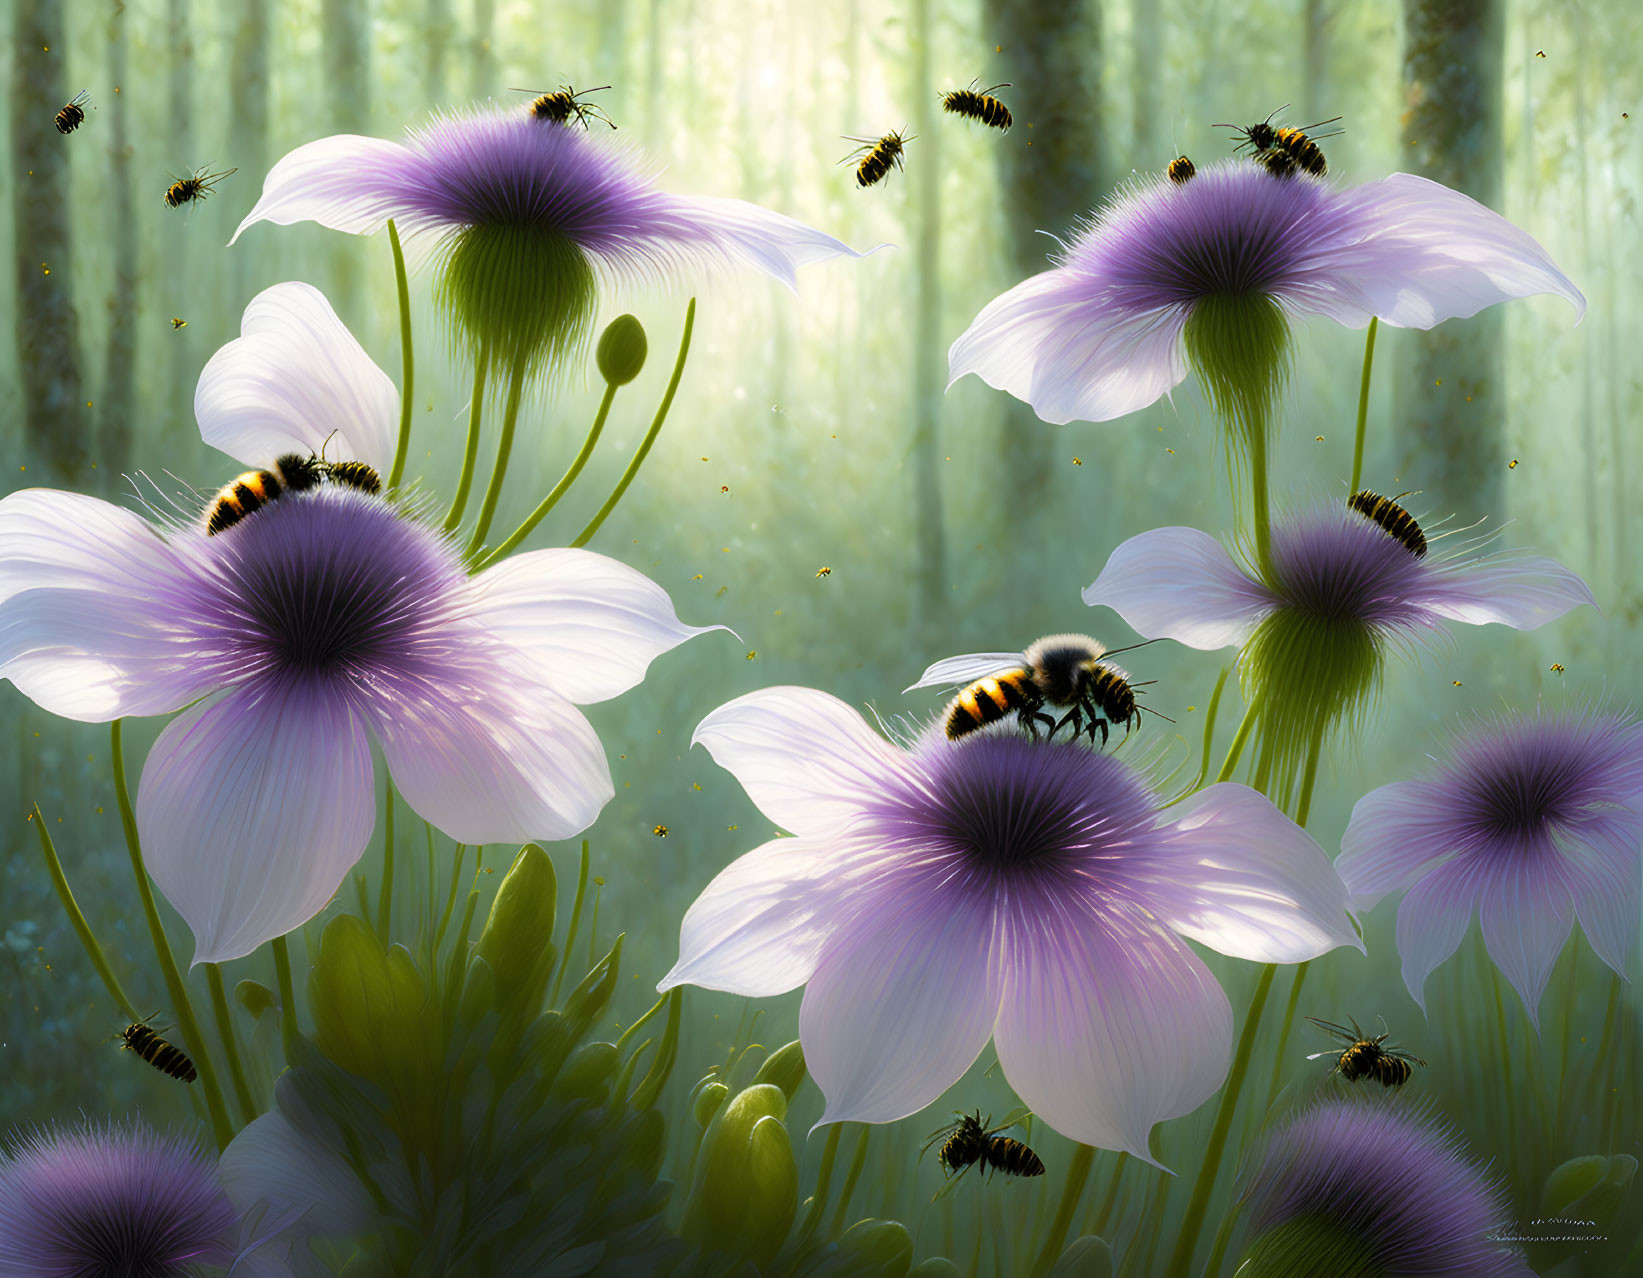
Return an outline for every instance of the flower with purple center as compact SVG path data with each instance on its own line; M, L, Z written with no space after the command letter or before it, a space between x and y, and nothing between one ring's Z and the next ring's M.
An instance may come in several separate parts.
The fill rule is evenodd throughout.
M567 838L590 825L614 792L604 750L577 705L609 700L639 683L652 659L702 631L679 622L666 592L638 572L602 555L565 548L519 553L470 578L452 541L401 507L353 488L325 483L277 497L211 537L200 523L157 524L96 498L42 488L0 499L0 674L47 711L87 722L175 712L144 765L135 811L151 874L196 934L196 962L233 959L305 922L328 901L371 837L376 808L373 742L410 807L458 841L472 844ZM314 288L284 283L261 294L247 310L242 337L217 352L201 376L195 404L205 440L256 466L286 451L314 451L383 468L393 447L398 396Z
M1146 407L1197 370L1216 406L1246 429L1264 429L1264 417L1285 369L1290 316L1321 315L1351 327L1365 327L1373 316L1390 325L1425 329L1505 300L1546 292L1565 297L1583 314L1585 300L1534 239L1473 199L1429 180L1402 173L1345 190L1303 173L1280 179L1245 159L1205 166L1183 185L1155 175L1118 194L1066 247L1058 265L1019 284L988 304L950 349L951 381L970 373L1028 403L1045 422L1106 421Z
M1287 776L1306 753L1316 751L1324 735L1364 708L1378 685L1388 649L1416 646L1440 636L1447 621L1534 629L1594 599L1582 579L1549 558L1510 554L1440 558L1416 552L1382 525L1344 505L1320 506L1273 522L1270 566L1265 572L1238 565L1217 539L1189 527L1162 527L1130 538L1115 549L1099 577L1082 593L1085 604L1109 606L1145 638L1169 638L1201 650L1239 645L1240 679L1275 776Z
M585 344L590 332L600 277L650 279L720 265L751 266L793 287L797 266L839 255L858 256L846 244L793 219L739 199L675 195L660 189L616 143L520 110L475 110L438 116L401 143L356 135L324 137L287 153L268 173L261 197L234 234L261 220L286 225L307 219L346 233L371 234L392 218L408 240L431 240L438 258L438 299L475 359L535 371L559 365Z
M1518 1251L1496 1239L1508 1224L1508 1206L1500 1185L1468 1160L1461 1138L1419 1109L1413 1112L1390 1099L1321 1101L1285 1122L1271 1137L1246 1196L1253 1242L1237 1272L1245 1278L1285 1278L1299 1274L1328 1274L1335 1278L1530 1278L1533 1272Z
M1232 1014L1226 995L1183 936L1240 959L1296 963L1356 941L1339 877L1316 844L1260 794L1238 784L1213 785L1167 812L1143 778L1119 760L1068 740L1038 742L1007 731L952 742L935 725L904 749L887 743L844 703L815 689L778 687L747 694L707 716L695 734L773 822L795 833L744 854L710 883L682 920L679 960L659 988L688 984L764 998L805 985L799 1026L807 1067L827 1099L823 1121L893 1122L932 1103L967 1070L991 1037L1011 1086L1045 1122L1076 1141L1122 1150L1149 1161L1148 1134L1154 1123L1194 1110L1220 1086L1229 1065Z
M226 1266L236 1260L242 1218L218 1184L214 1163L181 1135L160 1135L144 1124L134 1123L32 1131L0 1156L0 1278L184 1278L201 1265ZM245 1258L245 1268L265 1275L287 1272L269 1249L257 1249Z
M1423 1009L1426 977L1456 950L1476 911L1490 957L1520 994L1531 1021L1537 1024L1541 993L1577 917L1597 956L1621 975L1640 921L1640 866L1643 850L1643 725L1625 713L1584 708L1553 712L1537 706L1532 713L1513 711L1480 721L1459 735L1424 778L1381 786L1356 803L1337 865L1357 904L1367 910L1389 892L1405 891L1397 916L1397 940L1407 987Z

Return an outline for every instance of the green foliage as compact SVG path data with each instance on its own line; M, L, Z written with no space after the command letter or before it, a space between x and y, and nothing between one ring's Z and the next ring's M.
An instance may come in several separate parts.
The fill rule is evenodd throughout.
M787 1095L777 1086L757 1083L728 1100L713 1117L704 1134L680 1232L683 1237L705 1248L727 1252L765 1267L774 1259L792 1227L797 1207L798 1172L791 1144L783 1121L788 1109Z
M1603 1239L1618 1233L1619 1209L1631 1191L1638 1165L1637 1158L1623 1154L1610 1157L1595 1154L1568 1159L1550 1174L1542 1189L1537 1226L1546 1231L1556 1230L1563 1235L1555 1240L1529 1242L1525 1247L1535 1268L1543 1271L1590 1247L1579 1238ZM1570 1222L1559 1231L1558 1221Z
M1221 422L1226 428L1233 453L1244 456L1270 442L1272 414L1288 376L1292 350L1290 322L1279 304L1265 293L1217 294L1197 300L1189 314L1184 334L1188 355Z
M1375 1261L1371 1244L1326 1217L1309 1216L1293 1219L1266 1232L1254 1241L1236 1270L1236 1278L1301 1278L1308 1275L1329 1275L1333 1278L1384 1278L1384 1269Z

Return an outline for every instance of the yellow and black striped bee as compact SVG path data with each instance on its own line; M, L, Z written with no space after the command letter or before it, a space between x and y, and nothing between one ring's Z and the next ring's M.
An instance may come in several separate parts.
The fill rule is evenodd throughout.
M1337 122L1341 116L1299 128L1273 126L1272 119L1286 107L1280 107L1270 114L1265 121L1249 126L1223 124L1215 126L1233 128L1242 138L1235 149L1242 150L1248 148L1253 158L1275 177L1288 177L1299 171L1322 177L1327 171L1327 161L1316 141L1318 137L1338 136L1341 131L1309 136L1309 131Z
M845 140L857 141L863 144L837 163L843 164L862 156L856 172L858 186L864 188L872 186L885 178L893 167L904 167L903 155L905 145L917 136L906 136L900 131L894 131L877 139L847 136Z
M286 493L310 490L327 480L374 495L380 491L381 481L377 471L364 462L354 461L327 462L320 457L287 454L278 458L269 469L244 472L220 490L208 508L205 519L207 536L215 535L238 523L257 509L278 499Z
M1332 1073L1340 1073L1349 1083L1372 1077L1386 1087L1399 1087L1409 1080L1416 1065L1426 1067L1426 1062L1401 1049L1382 1046L1390 1034L1386 1031L1373 1038L1366 1035L1351 1017L1351 1029L1312 1017L1306 1019L1349 1045L1343 1050L1332 1049L1308 1055L1308 1061L1328 1056L1339 1056Z
M981 90L976 89L977 80L973 80L968 88L948 92L940 96L944 111L978 121L989 127L997 128L1001 131L1008 131L1012 125L1013 118L1007 106L992 95L995 89L1011 87L1009 81Z
M1416 557L1424 557L1428 548L1428 543L1417 521L1394 499L1386 498L1366 489L1352 494L1348 499L1349 508L1379 526L1389 535L1402 544Z
M83 90L57 112L54 118L55 127L60 134L69 134L76 130L85 120L85 105L89 100L89 90Z
M1015 1120L989 1128L990 1118L983 1120L978 1109L972 1116L956 1111L958 1120L932 1134L921 1151L921 1158L934 1145L942 1141L937 1159L946 1177L961 1176L972 1166L980 1164L990 1173L999 1172L1012 1176L1033 1177L1043 1175L1046 1169L1038 1155L1022 1142L995 1134L1016 1125Z
M172 317L171 324L174 330L187 326L188 321L180 317Z
M529 105L530 112L536 118L567 126L574 120L587 128L589 118L600 120L613 129L617 127L597 104L579 100L588 94L611 89L611 84L577 92L571 85L562 85L558 92L540 92ZM515 92L537 93L533 90L514 89Z
M1111 654L1092 637L1076 634L1059 634L1038 639L1022 653L982 653L950 658L931 666L914 688L970 680L956 695L944 714L947 739L956 740L1015 714L1022 727L1035 739L1042 724L1051 738L1070 722L1074 737L1087 732L1093 745L1098 730L1103 747L1108 741L1109 725L1135 726L1143 710L1158 713L1138 704L1135 689L1150 685L1132 683L1124 671L1107 659ZM1045 712L1046 707L1067 708L1061 720Z
M129 1025L121 1032L122 1048L133 1052L146 1062L168 1076L190 1084L196 1080L197 1072L193 1063L184 1051L164 1039L144 1021Z
M1183 185L1194 177L1196 173L1196 168L1192 161L1186 155L1181 155L1171 162L1167 170L1167 175L1172 182L1178 185Z
M188 178L174 179L165 194L164 199L168 207L175 208L204 199L218 182L237 171L237 167L215 173L208 173L206 167L199 168Z

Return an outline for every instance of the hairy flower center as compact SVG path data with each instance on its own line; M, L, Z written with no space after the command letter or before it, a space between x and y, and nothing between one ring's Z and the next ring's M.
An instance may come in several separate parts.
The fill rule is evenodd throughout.
M1535 834L1546 826L1571 816L1571 789L1575 780L1573 768L1567 765L1532 769L1516 769L1480 777L1475 784L1476 795L1486 828L1492 835Z

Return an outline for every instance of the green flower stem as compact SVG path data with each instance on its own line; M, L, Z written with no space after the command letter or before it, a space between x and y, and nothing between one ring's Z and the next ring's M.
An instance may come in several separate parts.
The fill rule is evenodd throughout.
M275 937L271 944L281 1002L281 1022L282 1044L289 1064L299 1033L296 1014L294 986L286 937Z
M474 572L483 570L515 549L540 523L551 511L578 477L589 459L602 432L618 388L615 383L608 383L595 419L579 453L559 483L537 507L501 545L484 556L474 565Z
M1263 580L1270 580L1272 572L1269 497L1268 460L1268 445L1265 429L1249 431L1249 448L1251 473L1252 528L1257 569Z
M1614 1113L1619 1091L1615 1076L1616 1066L1621 1054L1615 1041L1615 1029L1622 997L1622 977L1617 973L1611 976L1610 987L1601 1041L1606 1059L1604 1070L1604 1088L1602 1104L1602 1120L1599 1130L1605 1134L1607 1155L1613 1157L1618 1136Z
M223 1043L230 1076L243 1124L248 1124L260 1114L243 1071L234 1026L226 996L220 966L215 963L204 964L218 1031Z
M406 463L410 438L414 391L414 366L409 293L405 261L395 221L388 219L387 230L394 261L401 332L402 360L401 416L395 454L386 487L390 490L396 489L402 479Z
M1076 1147L1067 1171L1062 1195L1037 1259L1030 1271L1034 1278L1041 1278L1048 1273L1061 1253L1092 1167L1095 1154L1093 1147L1080 1143Z
M654 1005L623 1032L616 1044L618 1056L623 1053L628 1042L638 1030L655 1017L669 1001L670 994L663 994Z
M1225 686L1231 671L1231 666L1223 667L1219 676L1206 710L1203 741L1199 774L1193 787L1193 792L1203 788L1208 774L1209 762L1219 707Z
M1188 1278L1191 1260L1200 1233L1243 1083L1247 1073L1261 1016L1276 973L1276 964L1263 966L1245 1021L1190 1200L1165 1272L1168 1278Z
M395 817L394 788L391 778L387 780L385 796L385 845L383 877L379 888L377 918L377 932L384 945L389 945L395 868Z
M549 1000L550 1004L556 1006L565 976L570 964L570 957L574 950L589 874L590 865L589 840L582 840L581 857L576 891L574 896L572 914L560 967Z
M504 414L494 467L468 548L469 557L475 556L483 546L496 510L509 462L522 396L527 367L523 362L516 362L512 369Z
M1240 1215L1241 1203L1234 1202L1223 1216L1213 1241L1210 1254L1202 1271L1203 1278L1217 1278L1223 1263Z
M219 1150L225 1149L234 1136L234 1128L227 1111L206 1042L192 1008L184 981L170 949L147 875L124 771L122 739L123 720L115 719L111 726L111 750L117 802L138 893L185 1047L196 1067Z
M829 1238L836 1239L844 1230L849 1204L865 1165L871 1129L868 1124L860 1124L860 1137L847 1172L840 1196L834 1212L829 1230Z
M111 998L124 1015L133 1023L142 1019L115 975L76 901L62 867L39 806L35 805L32 818L53 885L69 919Z
M456 493L442 527L446 533L454 532L461 522L471 488L476 464L485 391L489 362L488 350L482 350L476 359L474 380L470 403L470 413L463 461Z
M1270 1111L1280 1089L1282 1070L1287 1058L1288 1042L1294 1022L1301 990L1310 966L1309 962L1303 961L1295 966L1291 989L1281 1025L1264 1112Z
M834 1166L843 1130L843 1123L830 1124L824 1146L816 1183L805 1218L801 1225L798 1238L808 1239L819 1225L828 1200Z
M1368 326L1361 379L1353 460L1349 492L1356 493L1360 488L1373 360L1378 326L1378 317L1372 317Z
M456 856L446 903L433 940L433 952L436 959L449 925L458 891L465 857L466 845L456 844Z
M608 500L587 526L570 545L574 548L585 547L625 493L649 452L667 416L682 376L690 345L696 309L696 299L692 298L688 304L680 347L674 368L662 400L652 424L624 474Z
M1248 706L1230 745L1225 759L1216 779L1217 783L1225 782L1230 778L1238 763L1256 720L1257 703L1253 699Z
M597 958L596 946L600 899L602 894L603 878L596 876L594 881L595 885L594 895L590 921L587 965L591 969L595 963Z
M1104 1237L1113 1210L1115 1206L1123 1173L1127 1166L1129 1155L1126 1151L1119 1153L1111 1171L1107 1192L1088 1232L1098 1237Z

